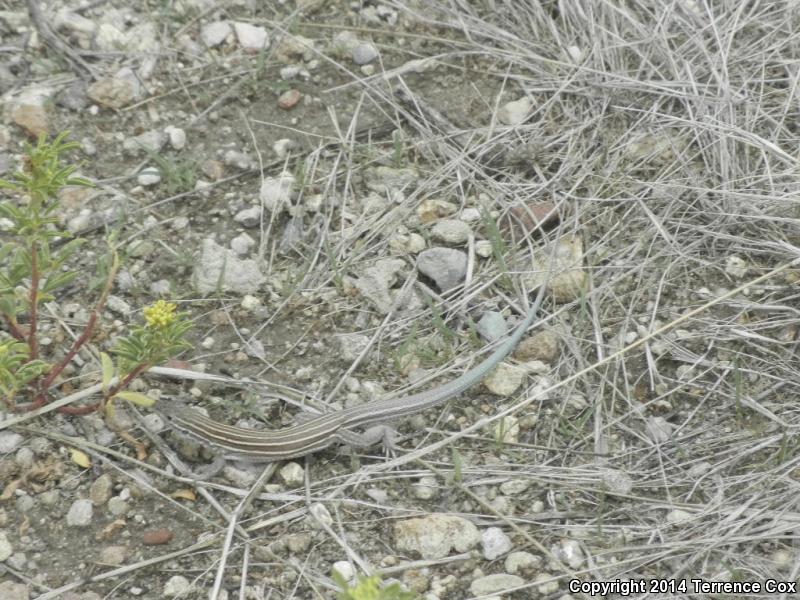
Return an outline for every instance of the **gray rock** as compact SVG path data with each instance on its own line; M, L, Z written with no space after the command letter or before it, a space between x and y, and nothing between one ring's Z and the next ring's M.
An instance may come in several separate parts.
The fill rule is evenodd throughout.
M9 453L15 450L19 444L23 441L23 437L19 434L8 430L0 431L0 454L4 454Z
M123 142L123 151L134 156L149 153L158 153L162 149L166 142L167 138L166 134L160 130L149 130L137 136L126 138Z
M496 395L504 397L509 397L521 386L527 375L526 371L521 367L504 362L502 362L485 378L484 384L489 391Z
M368 64L377 58L379 54L377 49L371 43L360 43L352 49L352 57L355 64L360 65Z
M201 38L208 48L212 48L221 45L232 32L232 29L229 23L225 21L216 21L203 26L201 30Z
M481 536L476 526L469 521L461 517L444 514L432 514L425 517L408 519L396 522L394 526L395 541L398 549L417 552L424 558L429 559L443 558L447 556L453 548L458 552L465 552L476 546L481 540Z
M56 97L55 104L73 111L79 111L89 106L90 100L87 94L87 86L85 82L81 81L77 81L67 87Z
M372 303L381 314L388 314L394 302L390 289L396 280L397 273L406 266L404 260L388 258L377 261L374 265L365 269L362 274L354 283L359 292Z
M436 478L432 476L422 476L420 480L412 485L414 496L419 499L426 500L432 499L438 495L438 487Z
M673 525L682 524L692 520L693 518L693 514L687 511L680 509L672 509L666 516L666 522Z
M7 537L5 532L0 531L0 562L7 560L13 553L13 548Z
M502 574L493 574L478 578L473 581L470 586L470 590L473 595L478 596L501 593L505 590L520 586L524 584L525 580L518 575Z
M532 101L526 97L506 103L498 112L498 119L503 123L507 125L517 125L522 123L530 113L533 106Z
M289 551L295 554L300 553L305 553L310 547L314 540L314 539L309 533L299 533L295 534L284 535L283 538Z
M127 546L116 545L103 548L100 554L100 562L107 565L118 566L124 563L128 554L128 550Z
M105 306L111 311L122 316L129 316L133 312L133 308L125 300L118 296L114 295L109 295Z
M134 99L136 90L132 83L128 80L116 78L102 78L91 84L87 89L87 96L94 102L102 106L114 109L120 109L127 105Z
M27 557L25 553L21 552L16 552L9 557L6 562L10 566L18 570L22 570L25 569L27 561Z
M687 472L687 476L693 480L698 479L702 477L712 469L712 464L706 461L702 461L692 466Z
M626 473L622 471L613 469L605 469L601 474L602 481L605 488L609 491L616 494L625 495L629 494L632 490L633 486L633 482L630 476Z
M248 253L250 250L256 243L254 239L245 233L242 233L231 240L231 249L239 255L242 256Z
M351 53L360 42L354 32L348 30L344 30L339 32L333 37L332 44L334 51L340 54Z
M357 359L360 354L369 343L370 337L355 333L345 333L343 334L334 334L334 340L336 341L341 358L346 361L351 362Z
M225 165L235 167L239 169L246 170L255 166L255 163L252 157L246 153L233 150L227 150L222 158Z
M170 281L165 279L161 279L150 283L149 288L150 292L157 297L168 297L171 295L172 285Z
M434 281L441 291L447 291L462 284L466 275L467 265L467 256L463 251L447 248L438 247L425 250L417 256L417 266L420 272Z
M34 498L29 495L25 494L17 497L16 500L16 508L20 513L24 514L30 512L34 508L35 504Z
M158 31L154 22L149 19L144 19L126 31L125 38L125 50L133 54L154 54L160 51L161 46L158 40Z
M726 273L737 279L742 279L747 276L749 268L747 262L737 255L730 255L727 259L725 269Z
M500 484L500 490L502 494L509 496L514 496L519 495L526 491L530 486L532 482L526 479L511 479Z
M284 171L279 177L268 177L263 180L260 189L260 198L263 205L268 211L273 212L284 210L289 204L291 197L295 180L291 173Z
M250 488L258 477L256 474L248 470L239 468L231 465L226 465L222 471L222 475L233 484L242 488Z
M546 572L542 572L535 576L534 582L538 584L536 588L540 595L547 596L554 594L559 590L559 583L558 578Z
M203 240L200 258L193 274L193 285L198 292L206 294L220 290L244 294L256 292L265 280L264 276L260 271L257 261L246 259L240 259L234 251L220 246L212 238L207 238Z
M88 499L79 499L72 503L66 518L67 525L75 527L83 527L88 525L92 522L93 511L92 502Z
M511 552L506 558L504 563L505 569L508 573L515 574L527 571L531 571L540 567L542 563L542 559L540 557L525 551L519 551L515 552Z
M512 549L513 545L510 539L500 527L490 527L483 531L481 535L481 543L483 551L483 556L488 560L493 560L503 555Z
M441 219L435 223L431 230L431 236L436 240L443 243L452 244L462 244L467 243L472 232L470 226L463 221L451 219Z
M419 175L415 169L409 168L397 168L385 166L379 166L367 169L365 176L367 186L369 190L395 198L398 193L414 186L419 179Z
M45 506L55 506L60 500L60 496L59 491L54 489L55 490L48 490L42 493L38 496L40 503Z
M508 327L502 314L496 311L486 311L476 325L476 329L479 335L489 342L493 342L504 337L508 331Z
M115 78L122 81L127 81L133 91L133 99L141 99L144 94L144 90L141 81L144 76L144 73L140 74L135 71L131 68L126 66L119 69L114 75Z
M305 480L305 472L302 466L295 462L292 461L287 463L280 469L279 474L287 486L294 487L302 485Z
M96 22L81 15L65 8L58 11L54 16L54 24L58 30L67 30L71 32L92 35L96 32L98 26Z
M36 455L41 457L47 455L51 450L52 446L51 442L47 438L41 437L35 437L30 440L28 445L31 449Z
M313 529L318 529L322 528L320 524L330 526L334 523L334 520L326 506L322 502L318 502L311 505L309 518L311 519L309 522Z
M332 570L337 571L345 580L349 582L355 580L356 572L351 562L346 560L334 562L332 566Z
M108 502L108 509L110 514L114 516L123 516L127 514L129 509L128 503L118 496L116 496L111 498Z
M573 570L577 570L581 568L585 560L583 552L578 541L569 539L563 539L559 544L555 545L551 548L551 554L560 561L567 565Z
M660 444L665 443L670 440L674 428L672 424L662 417L656 416L648 419L646 423L648 437L656 444Z
M269 36L265 27L256 26L241 22L235 22L233 25L239 44L246 50L250 50L259 51L270 46Z
M92 502L96 506L100 506L108 502L112 495L113 491L113 481L110 475L106 473L99 476L91 485L89 491L89 496Z
M163 591L163 595L168 598L187 596L192 589L191 584L188 579L180 575L175 575L168 580L165 585Z
M234 217L234 221L242 225L247 228L254 228L260 226L262 210L260 206L253 206L239 211Z
M29 594L28 587L24 584L6 580L0 583L0 597L4 600L29 600Z
M148 256L154 252L156 248L154 242L149 239L139 239L131 242L126 248L127 255L132 258L143 258Z
M164 132L168 135L170 146L176 150L182 150L186 145L187 137L184 129L170 125L164 128Z
M22 447L17 450L15 457L15 463L24 469L29 468L33 465L34 458L34 454L33 450L28 447Z

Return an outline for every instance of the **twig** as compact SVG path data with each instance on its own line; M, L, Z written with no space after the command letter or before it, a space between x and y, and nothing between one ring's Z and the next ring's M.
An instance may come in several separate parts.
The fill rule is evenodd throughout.
M60 39L60 37L52 31L36 0L26 0L28 11L32 22L38 31L41 37L53 50L64 58L70 65L79 77L83 79L94 79L95 75L92 67L83 60L81 56Z

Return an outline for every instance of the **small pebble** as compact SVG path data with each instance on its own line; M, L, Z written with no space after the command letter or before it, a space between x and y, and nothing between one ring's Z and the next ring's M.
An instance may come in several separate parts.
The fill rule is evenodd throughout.
M142 536L142 540L143 544L148 546L168 544L174 536L173 532L165 528L146 531Z
M501 528L497 527L490 527L483 531L481 535L481 541L484 557L488 560L493 560L501 556L511 550L513 545L509 537L505 534Z
M90 487L89 496L92 502L96 506L100 506L106 503L111 498L113 487L113 480L109 474L103 474L94 481Z
M15 450L18 445L22 442L23 438L21 435L11 431L5 430L0 432L0 454L6 454Z
M378 51L371 43L360 43L352 49L352 55L353 61L358 65L365 65L371 62L378 57Z
M156 167L147 167L141 171L137 177L137 182L141 185L146 187L158 184L161 180L161 173Z
M7 560L13 553L13 547L7 538L6 533L0 530L0 562Z
M354 580L356 574L354 569L352 565L349 561L336 561L332 566L332 570L337 571L345 580L349 582Z
M163 593L164 597L170 598L175 597L186 597L191 590L191 584L187 578L180 575L175 575L168 580L164 586Z
M281 109L288 110L292 108L298 104L302 97L302 95L299 90L291 89L284 92L279 96L278 101L278 105Z
M91 522L93 513L92 502L88 499L80 499L73 502L66 517L67 525L77 527L81 527L89 525Z
M110 514L114 516L123 516L128 513L129 508L127 503L122 498L118 497L112 497L108 502L108 509Z

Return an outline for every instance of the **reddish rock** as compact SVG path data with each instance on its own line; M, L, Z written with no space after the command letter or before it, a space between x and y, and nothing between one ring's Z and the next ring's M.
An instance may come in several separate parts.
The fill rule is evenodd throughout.
M203 162L201 166L201 170L205 176L213 181L217 181L223 178L224 174L224 165L219 161L210 159Z
M161 529L151 530L144 533L142 537L143 544L148 546L159 545L163 545L168 543L174 538L174 534L171 530L164 528Z
M135 93L133 86L129 81L123 79L111 78L100 79L89 86L87 90L87 94L90 99L100 105L108 108L119 109L127 105L133 100Z
M560 216L556 210L556 206L553 202L545 201L540 202L532 202L525 205L516 206L510 209L508 213L501 217L499 224L502 229L512 229L516 232L526 236L530 233L535 231L540 227L549 227L558 223Z
M284 110L288 110L294 107L299 102L302 97L301 93L295 89L290 89L280 95L278 99L278 106Z
M12 113L12 120L19 126L26 131L29 136L36 138L43 134L48 135L48 118L44 107L40 106L23 104L16 107Z

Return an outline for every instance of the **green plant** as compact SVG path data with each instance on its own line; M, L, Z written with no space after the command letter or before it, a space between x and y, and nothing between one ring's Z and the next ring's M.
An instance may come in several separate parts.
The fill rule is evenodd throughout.
M392 131L391 136L393 146L392 163L395 168L402 168L407 162L407 155L408 153L404 135L402 129L396 129Z
M332 574L334 581L343 589L337 596L338 600L414 600L418 597L414 593L402 590L400 583L394 583L381 588L382 580L379 575L368 576L360 576L357 583L353 586L349 585L345 578L337 571L334 570Z
M502 287L509 289L513 287L509 274L509 269L504 257L507 250L507 246L503 238L496 221L485 207L481 207L481 216L486 232L487 237L491 245L493 256L501 272L499 283Z
M77 166L63 164L62 153L79 148L77 143L67 141L68 132L63 132L51 141L42 135L35 146L27 145L23 168L8 179L0 179L0 188L14 193L10 199L0 201L0 218L5 219L8 234L0 245L0 318L5 322L8 334L0 333L0 399L10 410L30 410L48 403L59 376L95 333L119 266L119 258L112 235L108 239L109 254L98 260L100 291L85 327L59 359L51 361L40 355L40 307L51 300L78 276L78 271L68 269L67 262L85 241L77 238L58 247L53 241L70 235L59 229L55 211L58 206L58 192L65 186L92 186L88 180L75 176ZM160 301L145 309L146 326L137 328L116 347L119 358L115 377L113 363L107 355L102 355L104 381L102 401L89 405L60 407L61 412L83 414L111 406L109 401L116 396L142 404L153 402L125 390L133 379L154 365L167 359L186 346L183 337L190 326L184 313L175 313L175 305ZM16 398L23 393L33 400L29 403L18 406Z
M118 357L116 371L108 355L102 355L104 394L109 400L117 397L142 405L152 404L152 400L143 395L124 391L130 382L152 367L167 360L182 350L191 346L183 339L191 326L187 313L176 313L176 304L163 300L159 300L153 304L144 308L145 325L134 327L129 335L118 342L112 352ZM119 383L112 387L111 382L114 376L119 377Z
M149 158L157 165L162 178L164 191L168 196L189 191L195 188L198 177L197 173L198 169L197 162L191 159L185 159L171 160L157 153L148 150Z

